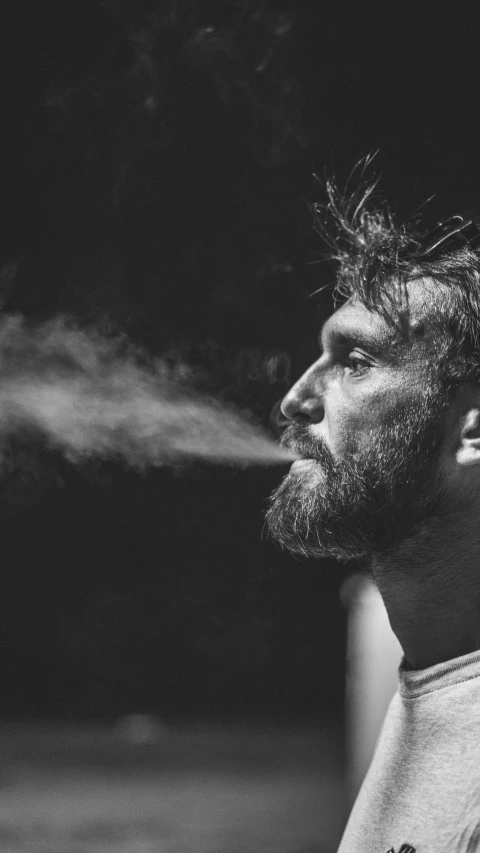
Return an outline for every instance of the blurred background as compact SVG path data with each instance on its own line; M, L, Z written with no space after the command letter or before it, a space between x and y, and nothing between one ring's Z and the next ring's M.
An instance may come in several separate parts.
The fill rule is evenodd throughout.
M80 4L18 0L5 15L1 31L0 301L3 311L40 321L64 313L108 331L123 330L145 351L193 365L199 388L250 411L267 426L271 407L315 356L318 324L333 310L328 287L314 302L307 297L335 277L312 223L308 202L322 200L324 176L334 173L342 184L359 157L378 150L374 171L382 173L382 191L402 216L424 207L427 224L479 202L478 46L475 20L451 10L432 17L396 4L315 4L290 0L87 0ZM374 692L347 690L347 615L362 584L340 591L357 568L295 560L261 535L266 499L285 471L280 468L237 470L200 464L135 473L112 463L73 466L25 433L4 443L0 486L1 550L0 738L4 757L0 807L1 850L94 850L325 853L336 849L351 798L352 702L363 703L362 720L380 716Z

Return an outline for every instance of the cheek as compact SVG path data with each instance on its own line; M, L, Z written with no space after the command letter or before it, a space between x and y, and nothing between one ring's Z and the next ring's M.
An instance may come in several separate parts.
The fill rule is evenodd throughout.
M324 422L318 426L322 428L322 435L333 455L338 458L353 450L372 447L375 443L383 424L395 415L398 410L398 393L394 393L391 389L370 390L365 392L358 391L355 396L331 397L330 405L326 405Z
M318 441L323 442L336 460L340 460L355 447L356 441L363 435L367 434L370 430L370 426L365 421L364 415L357 409L352 409L344 404L325 407L325 416L321 423L314 425L311 429Z

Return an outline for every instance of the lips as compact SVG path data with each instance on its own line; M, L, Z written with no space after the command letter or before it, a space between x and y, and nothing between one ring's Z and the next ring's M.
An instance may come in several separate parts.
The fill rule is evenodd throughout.
M317 464L317 460L310 458L303 458L296 461L292 464L291 469L298 470L304 470L312 465Z

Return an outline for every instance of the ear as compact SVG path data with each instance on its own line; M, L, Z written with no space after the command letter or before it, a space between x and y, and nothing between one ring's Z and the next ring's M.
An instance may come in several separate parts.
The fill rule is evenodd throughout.
M456 454L457 461L460 465L467 466L480 464L480 409L476 408L471 408L463 416L459 443Z

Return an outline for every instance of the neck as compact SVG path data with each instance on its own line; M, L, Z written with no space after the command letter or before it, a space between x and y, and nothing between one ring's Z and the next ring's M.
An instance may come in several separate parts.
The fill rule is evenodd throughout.
M480 649L480 533L474 519L451 514L432 518L419 532L387 554L377 555L374 559L371 568L374 580L384 601L392 628L402 646L407 663L413 669L422 669L469 653Z

